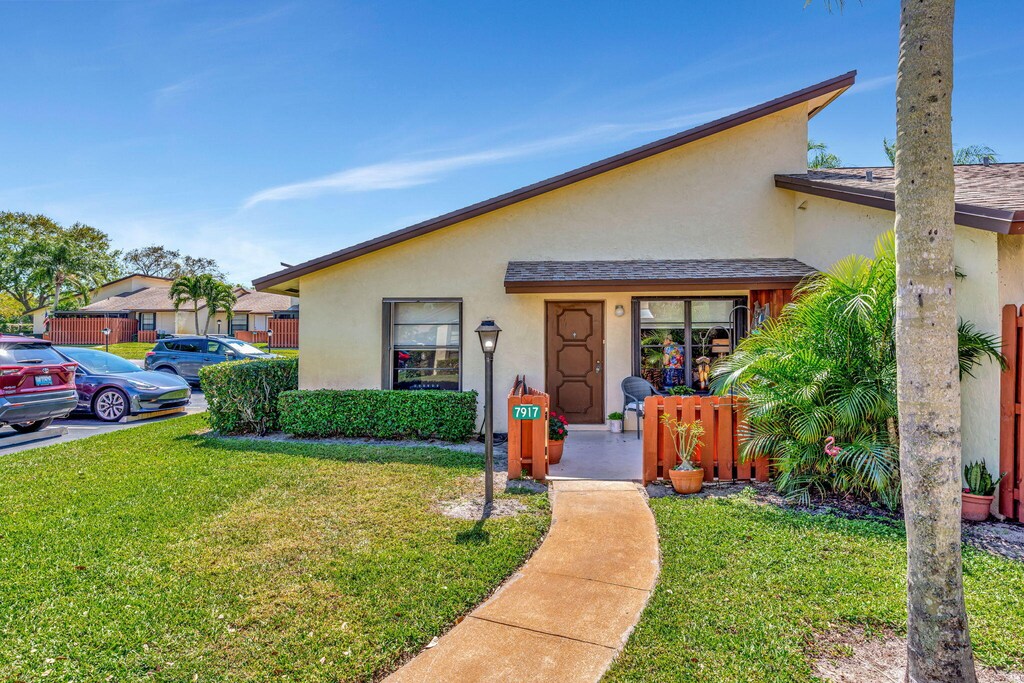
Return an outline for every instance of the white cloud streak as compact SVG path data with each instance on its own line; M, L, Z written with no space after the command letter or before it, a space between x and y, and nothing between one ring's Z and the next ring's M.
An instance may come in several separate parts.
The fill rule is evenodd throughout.
M464 169L533 156L595 143L624 138L638 134L680 129L693 123L706 121L731 113L733 108L708 111L664 120L624 124L606 124L589 127L569 134L532 141L513 146L501 147L470 153L423 159L397 160L355 167L312 179L273 187L255 193L245 200L242 209L248 209L262 203L314 198L330 194L356 193L407 188L436 182L448 174Z

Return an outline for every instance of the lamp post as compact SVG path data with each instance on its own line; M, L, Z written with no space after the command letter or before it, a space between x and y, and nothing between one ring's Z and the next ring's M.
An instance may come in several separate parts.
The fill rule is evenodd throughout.
M269 324L268 327L267 334L268 340L267 345L269 353L272 349L272 344L273 330L269 328Z
M499 334L501 330L493 320L488 319L481 322L476 331L479 337L485 361L485 493L484 516L490 515L493 503L493 358Z
M109 353L109 336L112 330L108 327L104 327L101 331L105 338L105 350Z

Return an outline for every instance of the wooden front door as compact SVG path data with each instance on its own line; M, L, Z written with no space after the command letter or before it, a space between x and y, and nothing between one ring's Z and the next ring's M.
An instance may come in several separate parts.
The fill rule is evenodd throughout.
M603 302L546 302L546 369L545 388L551 399L551 410L566 416L570 423L598 424L604 422L604 341Z

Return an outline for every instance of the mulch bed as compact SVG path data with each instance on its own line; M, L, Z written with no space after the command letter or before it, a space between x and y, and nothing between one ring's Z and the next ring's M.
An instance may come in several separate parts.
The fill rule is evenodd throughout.
M755 502L812 514L829 514L849 519L869 520L892 525L902 523L902 510L891 511L880 505L875 506L847 497L832 495L818 500L810 506L799 505L789 501L777 493L771 483L757 482L729 482L725 483L705 483L701 492L690 496L700 498L733 496L748 488L753 489ZM976 548L1014 560L1024 561L1024 524L994 521L983 522L963 521L963 541ZM677 495L669 483L656 482L646 486L648 497L655 498Z

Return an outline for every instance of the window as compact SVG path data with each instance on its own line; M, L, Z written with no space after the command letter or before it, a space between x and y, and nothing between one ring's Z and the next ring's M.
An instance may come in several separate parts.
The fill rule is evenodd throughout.
M190 353L203 353L204 349L202 343L198 341L175 341L164 343L166 349L170 351Z
M661 389L683 386L699 391L707 390L708 369L714 360L731 352L737 339L745 333L747 302L745 298L652 298L633 300L634 352L634 372Z
M152 331L156 329L156 312L143 312L138 314L139 326L139 331Z
M230 320L230 332L233 334L238 331L248 331L248 315L240 315L232 316Z
M383 342L382 387L392 389L410 389L459 390L461 386L461 324L462 304L460 300L385 300L383 306L384 337Z
M0 345L0 364L20 365L33 364L61 364L66 362L52 347L48 342L26 342L24 343L9 343Z

